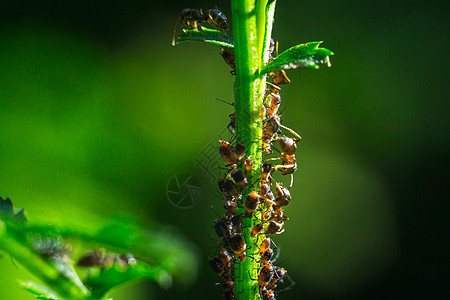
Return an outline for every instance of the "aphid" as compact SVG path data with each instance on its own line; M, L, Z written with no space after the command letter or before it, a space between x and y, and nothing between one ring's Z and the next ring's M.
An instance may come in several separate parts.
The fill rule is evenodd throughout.
M271 243L271 239L268 237L264 239L261 244L259 248L260 255L262 255L266 250L270 248Z
M266 96L267 107L265 117L267 119L273 118L273 117L277 116L277 113L279 108L281 104L281 97L277 90L272 92L271 91L267 97ZM269 101L267 100L268 98L269 100Z
M214 256L210 256L209 259L209 263L214 272L221 276L225 273L225 265L221 258Z
M259 223L255 225L252 229L250 233L250 236L253 238L260 233L261 233L264 228L262 224L263 223Z
M240 216L236 215L235 215L231 217L231 222L234 232L237 233L241 234L243 231L243 222Z
M263 164L261 168L261 184L266 184L270 186L271 182L270 181L270 173L272 169L272 165L271 164L266 162L266 163Z
M223 218L219 220L215 220L215 229L216 233L221 240L225 240L229 237L230 237L232 229L230 223L226 218Z
M250 156L248 157L246 157L243 163L243 165L245 172L246 175L251 175L253 163L253 161Z
M261 264L266 264L270 263L274 252L273 251L273 250L269 248L262 254L261 259Z
M219 151L222 158L225 162L226 164L232 166L230 167L235 168L237 167L234 161L234 149L232 145L228 142L227 141L219 140L220 144L220 146Z
M241 194L238 189L238 188L234 182L228 179L224 180L225 179L219 179L218 182L219 188L223 194L224 194L227 199L231 199L231 197L235 197L233 198L237 199L241 198Z
M263 265L258 276L258 284L259 290L262 290L272 278L274 273L274 269L272 265L270 263L266 263L268 264Z
M235 169L231 171L230 175L232 179L233 179L235 183L241 185L242 188L245 189L248 187L248 182L244 172L238 169Z
M221 250L219 256L220 257L212 256L209 257L209 261L210 265L214 272L215 272L225 280L231 280L231 258L225 250Z
M236 297L233 290L234 290L234 281L228 280L229 281L224 281L221 283L223 292L226 300L235 300L236 298Z
M242 236L243 235L237 234L232 234L227 240L227 245L233 254L234 254L239 257L240 260L242 261L246 259L246 245L245 241Z
M275 221L271 221L268 226L266 230L265 229L265 234L271 235L276 234L280 234L284 232L283 223L280 223Z
M233 151L233 158L235 163L239 162L244 157L245 153L245 144L241 142L235 144Z
M224 264L225 268L231 268L231 262L232 258L231 257L226 250L221 250L219 254L219 258L221 259Z
M291 197L289 190L282 184L280 183L279 185L277 182L276 186L275 195L275 201L278 207L279 206L286 206L290 203Z
M278 120L277 121L278 116L277 116L270 118L264 125L263 129L262 142L262 148L263 152L268 153L272 153L271 147L271 143L275 135L278 131L280 126Z
M194 9L184 9L181 13L177 20L173 30L172 39L172 45L175 46L175 36L176 30L179 26L188 30L197 30L203 32L201 24L203 22L208 22L211 26L224 32L228 30L227 18L220 10L216 9L209 9L204 14L202 10Z
M230 72L231 75L236 75L236 71L235 54L233 49L226 47L222 47L220 53L224 60L226 64L230 66L232 69Z
M237 203L234 201L227 200L229 201L225 201L224 206L225 211L226 209L226 214L227 216L231 215L235 215L237 212Z
M255 211L259 204L259 195L254 191L252 191L247 197L245 201L244 200L244 204L246 212L245 216L246 218L250 218L252 217L252 213Z

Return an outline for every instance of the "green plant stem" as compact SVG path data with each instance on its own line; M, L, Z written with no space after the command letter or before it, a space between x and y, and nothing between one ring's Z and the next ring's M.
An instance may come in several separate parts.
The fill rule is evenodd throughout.
M243 191L242 199L238 203L238 215L245 215L244 202L249 193L253 190L259 176L262 159L261 144L263 116L261 112L265 87L265 78L259 78L259 69L266 63L264 54L270 41L271 25L273 21L273 13L270 21L266 17L266 8L267 0L256 1L252 0L231 0L235 43L236 67L236 79L234 88L236 109L236 134L237 140L245 144L248 156L253 160L252 174L248 178L251 187ZM243 217L243 235L247 248L247 259L243 261L238 261L235 266L235 292L237 299L260 299L257 284L259 265L259 246L264 236L253 238L249 235L253 226L261 220L261 216L254 213L251 219ZM270 22L270 30L266 30L268 22Z
M65 299L92 299L87 290L83 290L74 283L60 273L50 261L47 261L27 247L23 245L10 235L4 223L0 220L0 248L9 254L32 273L39 278L59 295Z

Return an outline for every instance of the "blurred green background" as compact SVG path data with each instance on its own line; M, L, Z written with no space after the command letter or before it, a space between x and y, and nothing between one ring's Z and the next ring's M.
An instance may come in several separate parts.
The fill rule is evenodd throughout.
M215 194L216 185L194 161L216 142L228 123L232 107L212 99L216 97L231 101L233 81L215 46L194 44L169 45L173 26L182 8L209 8L216 5L230 18L230 4L226 1L50 1L5 1L0 1L0 197L11 197L16 207L25 207L28 218L64 222L80 221L134 214L142 224L160 223L178 228L197 246L201 263L197 280L190 287L179 284L167 291L145 282L116 294L117 299L221 299L219 280L207 263L207 257L216 251L212 223L217 217L210 206L221 212L221 201ZM274 239L282 250L277 263L286 268L296 284L294 289L277 295L279 299L322 299L441 296L448 278L447 252L443 245L449 222L443 208L448 202L448 73L448 37L449 17L443 1L278 1L275 28L281 51L301 42L324 40L323 46L335 52L330 69L292 71L288 73L293 83L282 90L283 123L299 132L303 138L298 152L299 170L295 175L294 198L285 213L292 219L285 225L286 233ZM168 202L166 191L169 180L179 172L191 172L202 181L203 194L196 206L179 210ZM0 262L0 299L32 299L16 285L16 279L32 278L22 266L16 268L4 254Z

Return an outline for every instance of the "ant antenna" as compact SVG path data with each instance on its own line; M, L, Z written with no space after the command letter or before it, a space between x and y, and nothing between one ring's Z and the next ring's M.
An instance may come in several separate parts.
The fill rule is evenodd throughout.
M226 101L218 98L216 97L214 97L212 98L218 101L220 101L232 106L235 106L234 102L232 103Z

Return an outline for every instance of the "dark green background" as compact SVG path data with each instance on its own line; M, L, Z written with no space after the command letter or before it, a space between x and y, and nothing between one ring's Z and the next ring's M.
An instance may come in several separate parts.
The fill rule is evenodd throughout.
M160 223L177 227L197 246L201 263L197 280L190 287L177 284L169 291L160 290L154 283L143 283L117 294L117 299L221 299L218 279L207 264L207 256L216 251L212 227L215 215L210 206L221 212L221 201L214 194L215 185L196 168L195 158L211 143L216 147L218 137L227 124L232 107L212 99L217 97L231 101L233 80L216 47L196 44L170 45L172 28L182 8L209 8L216 5L228 16L232 15L227 1L158 1L14 1L0 1L0 197L10 196L17 207L25 207L29 219L62 222L82 222L125 214L135 215L144 224ZM331 69L290 71L291 85L282 88L283 123L299 132L303 137L298 154L299 167L292 192L294 199L285 212L291 219L285 226L286 232L275 240L282 250L277 263L285 267L296 283L295 289L278 294L278 299L401 298L436 298L443 295L449 274L444 238L449 224L445 210L448 206L448 37L449 17L443 1L278 1L275 28L281 51L298 43L320 40L335 53ZM205 193L196 207L182 210L170 205L166 197L166 185L178 172L193 172L204 184ZM32 278L20 265L17 270L5 254L0 261L0 299L32 299L15 284L16 278Z

